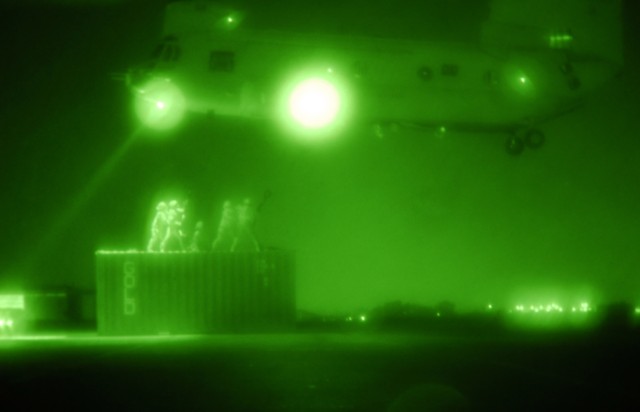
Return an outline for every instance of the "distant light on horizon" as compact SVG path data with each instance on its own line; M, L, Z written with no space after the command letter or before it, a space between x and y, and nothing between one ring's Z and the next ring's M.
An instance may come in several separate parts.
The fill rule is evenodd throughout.
M565 313L565 307L555 302L553 302L545 305L541 304L532 305L516 304L510 312L525 313ZM592 306L587 302L581 302L579 306L580 307L572 306L570 310L572 313L579 312L584 313L593 311Z

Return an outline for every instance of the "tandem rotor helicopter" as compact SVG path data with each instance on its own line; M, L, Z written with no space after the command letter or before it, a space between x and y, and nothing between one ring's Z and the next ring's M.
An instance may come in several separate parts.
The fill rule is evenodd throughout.
M602 87L620 71L622 63L620 16L620 0L527 0L523 1L485 0L489 2L489 18L483 22L478 42L466 44L376 37L347 36L267 30L249 30L242 14L215 3L199 1L169 3L166 7L162 41L146 64L130 70L125 78L134 95L134 108L139 119L148 129L165 130L178 126L187 111L251 119L267 119L280 123L285 132L313 140L340 133L343 128L356 124L369 124L376 133L406 125L442 133L447 130L484 131L505 131L507 152L514 154L543 145L546 136L540 128L544 122L576 109L590 93Z

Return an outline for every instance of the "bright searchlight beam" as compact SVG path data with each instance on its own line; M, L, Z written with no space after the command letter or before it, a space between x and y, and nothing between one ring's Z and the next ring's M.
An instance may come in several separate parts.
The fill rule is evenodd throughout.
M329 125L334 122L340 111L341 107L341 100L337 88L330 82L320 78L312 78L300 82L294 88L289 98L288 103L289 112L295 121L305 128L312 129L319 129Z
M140 121L146 126L152 129L159 130L165 130L170 129L178 125L184 116L186 105L185 99L181 90L172 82L169 79L161 78L152 79L142 87L136 90L135 103L135 112Z

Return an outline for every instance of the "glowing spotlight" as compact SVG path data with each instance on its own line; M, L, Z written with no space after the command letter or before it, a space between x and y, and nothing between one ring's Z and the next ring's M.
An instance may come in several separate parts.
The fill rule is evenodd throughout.
M186 102L182 92L171 80L163 78L153 78L141 88L137 90L134 107L137 116L144 125L152 129L159 130L165 130L175 127L183 118L186 108Z
M363 322L367 321L366 320L366 316L365 315L361 315L360 317L360 321Z
M291 114L295 121L306 128L313 129L319 129L327 126L333 122L339 114L341 107L340 96L335 86L328 81L320 78L312 78L301 82L294 88L289 98L288 106Z

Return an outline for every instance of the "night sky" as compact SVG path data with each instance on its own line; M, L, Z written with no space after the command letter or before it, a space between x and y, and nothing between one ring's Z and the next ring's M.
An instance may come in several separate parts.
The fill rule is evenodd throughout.
M631 0L625 5L625 66L622 75L588 100L582 109L541 126L548 139L544 147L515 158L504 153L504 134L450 133L440 138L421 130L399 130L379 140L367 128L349 131L338 143L318 148L294 143L266 123L189 117L181 129L158 140L144 133L123 150L137 127L131 108L131 96L117 75L146 60L161 36L163 2L125 1L29 1L1 2L2 100L0 107L1 196L0 285L6 289L60 286L94 289L94 250L145 248L154 203L171 195L190 198L188 226L202 219L210 237L216 228L223 199L251 196L259 202L266 190L272 194L261 210L255 231L263 244L297 251L298 307L323 312L356 310L395 300L431 305L446 299L464 308L555 299L571 303L577 300L640 302L638 267L640 216L640 92L637 26L638 6ZM264 7L242 1L255 25L334 32L459 41L471 39L489 8L484 1L437 1L426 11L420 1L380 2L366 10L357 2L329 1L313 8L301 3Z

